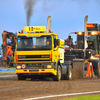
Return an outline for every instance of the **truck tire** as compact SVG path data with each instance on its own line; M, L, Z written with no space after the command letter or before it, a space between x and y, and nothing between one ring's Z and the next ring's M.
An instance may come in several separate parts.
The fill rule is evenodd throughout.
M20 74L18 75L16 76L18 76L18 80L26 80L26 77Z
M60 81L61 79L62 74L61 73L61 67L62 66L58 65L57 70L57 75L53 76L53 80L56 81Z
M73 73L72 70L72 66L70 64L67 70L67 72L65 76L65 80L72 80Z

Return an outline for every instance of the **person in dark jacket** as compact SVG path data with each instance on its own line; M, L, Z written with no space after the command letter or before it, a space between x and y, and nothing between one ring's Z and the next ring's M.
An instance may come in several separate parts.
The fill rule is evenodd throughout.
M91 41L89 37L87 38L88 40L87 39L88 49L93 49L93 42Z

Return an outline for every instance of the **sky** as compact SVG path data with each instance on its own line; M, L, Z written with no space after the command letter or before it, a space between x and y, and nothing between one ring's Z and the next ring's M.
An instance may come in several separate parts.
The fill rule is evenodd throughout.
M46 26L47 22L47 17L50 16L51 16L51 31L54 31L52 32L57 33L60 39L65 39L68 37L69 33L79 31L84 31L84 19L87 14L88 16L88 22L86 23L96 23L100 24L100 0L32 0L35 2L33 6L32 14L29 25L32 26ZM0 44L2 44L2 34L4 30L5 30L9 32L17 33L22 30L24 30L24 26L27 26L27 17L25 5L26 5L26 1L24 0L0 0Z

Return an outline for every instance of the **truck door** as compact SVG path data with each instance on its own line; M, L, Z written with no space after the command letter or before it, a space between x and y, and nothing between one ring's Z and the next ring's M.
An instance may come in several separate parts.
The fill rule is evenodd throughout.
M58 49L58 45L57 47L56 42L57 36L53 35L53 46L52 59L55 63L56 62L58 61L58 56L59 54Z

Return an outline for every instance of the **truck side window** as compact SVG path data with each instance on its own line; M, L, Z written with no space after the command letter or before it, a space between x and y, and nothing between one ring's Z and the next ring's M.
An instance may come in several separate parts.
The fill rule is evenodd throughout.
M57 47L56 46L56 37L57 36L53 35L53 48Z

